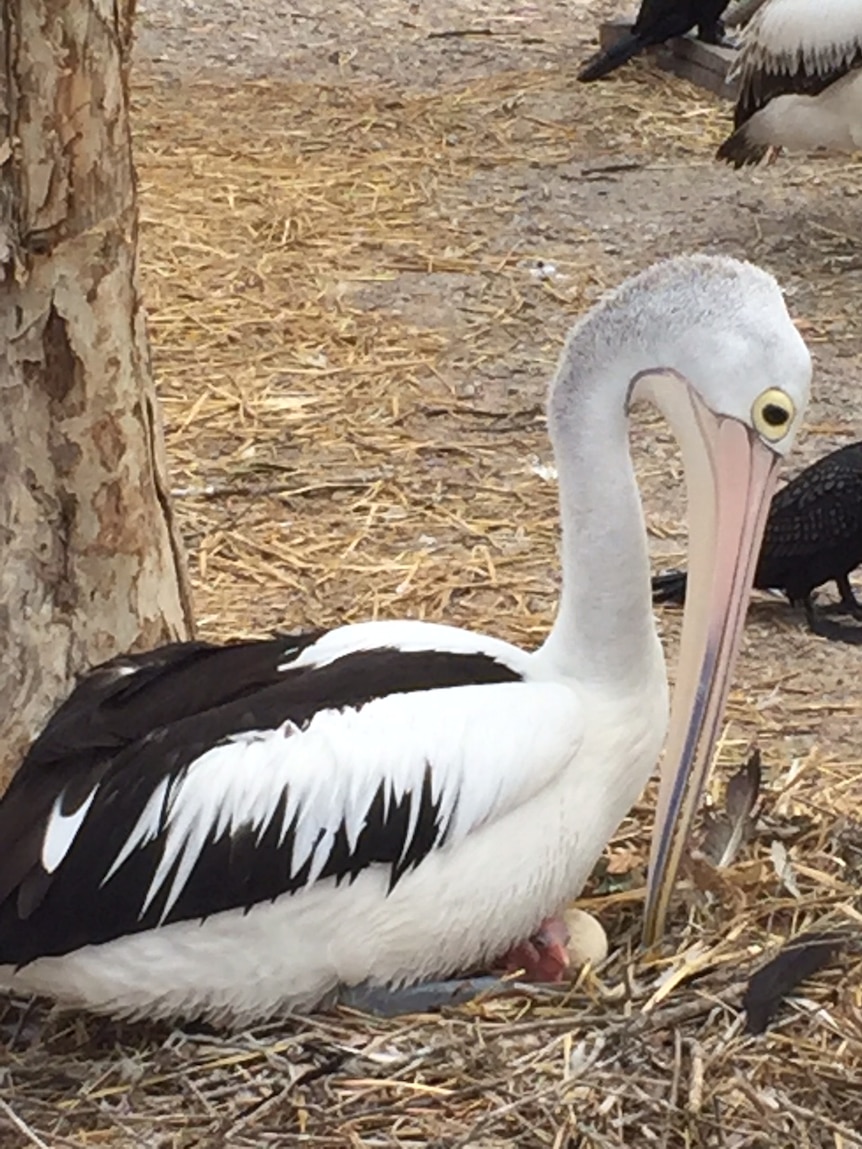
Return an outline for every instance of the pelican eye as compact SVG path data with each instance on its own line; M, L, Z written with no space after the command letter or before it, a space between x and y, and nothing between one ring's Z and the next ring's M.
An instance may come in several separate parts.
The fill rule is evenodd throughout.
M795 415L795 408L791 399L782 391L776 388L771 388L762 393L755 401L752 407L752 420L755 430L766 440L775 442L783 438L787 433Z

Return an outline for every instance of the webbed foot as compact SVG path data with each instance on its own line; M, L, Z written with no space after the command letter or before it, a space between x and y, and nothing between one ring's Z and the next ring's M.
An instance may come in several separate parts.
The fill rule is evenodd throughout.
M511 992L514 984L489 975L470 978L429 981L401 987L376 986L364 983L351 987L342 987L337 991L334 1003L381 1017L396 1017L408 1014L422 1013L448 1006L459 1005L484 995Z

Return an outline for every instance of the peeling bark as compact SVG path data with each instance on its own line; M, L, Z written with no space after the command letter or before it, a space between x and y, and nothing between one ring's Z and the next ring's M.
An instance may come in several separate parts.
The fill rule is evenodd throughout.
M9 777L27 745L81 670L115 655L189 635L191 614L181 546L169 503L162 430L152 380L145 322L138 288L136 192L130 142L128 80L134 0L5 0L0 17L0 112L5 116L0 141L0 785Z

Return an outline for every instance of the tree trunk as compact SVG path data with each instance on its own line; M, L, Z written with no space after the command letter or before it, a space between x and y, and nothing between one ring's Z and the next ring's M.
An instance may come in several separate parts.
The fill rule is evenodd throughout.
M6 781L29 743L81 670L124 651L149 647L189 634L191 614L181 548L169 503L162 430L154 393L136 263L137 221L135 182L130 143L128 83L134 0L4 0L0 30L2 104L7 139L0 138L0 775Z

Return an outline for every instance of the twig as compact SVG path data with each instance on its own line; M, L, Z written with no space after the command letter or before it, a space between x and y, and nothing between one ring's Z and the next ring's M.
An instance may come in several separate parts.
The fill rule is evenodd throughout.
M171 492L171 498L192 498L215 499L233 495L258 497L279 494L293 497L318 493L326 491L363 489L372 486L380 480L376 478L336 480L296 486L289 484L211 484L181 488L174 488Z
M0 1109L6 1116L8 1121L33 1145L37 1146L37 1149L50 1149L50 1146L38 1136L22 1118L17 1115L11 1107L4 1099L0 1098Z
M449 29L429 32L427 38L430 39L457 38L479 36L491 36L495 34L492 29L488 27L474 29Z

